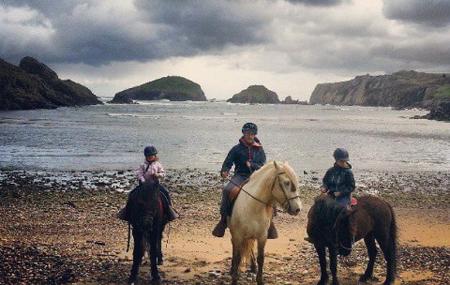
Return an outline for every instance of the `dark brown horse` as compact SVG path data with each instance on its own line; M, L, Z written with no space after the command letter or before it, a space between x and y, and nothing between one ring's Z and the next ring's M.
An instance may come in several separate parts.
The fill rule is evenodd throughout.
M144 255L145 248L149 248L149 253L151 270L152 284L160 284L161 280L158 270L158 264L162 264L162 253L161 244L162 236L167 220L163 214L162 205L160 199L160 187L159 183L144 183L130 194L128 204L130 223L132 227L132 233L134 241L133 258L133 263L128 283L133 285L137 279L141 262Z
M360 281L363 282L368 280L372 277L374 265L377 253L376 240L382 251L387 264L387 271L385 285L394 284L396 271L396 258L397 230L395 216L392 208L386 201L374 196L363 196L358 199L358 204L350 209L340 205L331 197L325 194L316 198L315 202L308 214L308 220L307 231L309 236L312 240L319 257L321 272L321 278L318 284L321 285L327 284L328 280L326 254L326 248L328 248L330 260L330 268L332 275L332 284L335 285L339 284L337 277L337 254L345 256L349 255L352 249L353 244L363 238L368 251L369 261L367 268L364 274L360 276Z

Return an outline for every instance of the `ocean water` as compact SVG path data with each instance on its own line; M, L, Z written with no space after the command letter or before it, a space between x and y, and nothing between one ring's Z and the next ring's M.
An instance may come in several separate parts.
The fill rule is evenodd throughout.
M134 168L143 161L142 151L145 145L154 144L158 148L160 159L166 168L198 168L218 171L228 151L239 140L241 126L250 120L259 126L259 137L262 142L269 160L288 161L297 171L310 170L322 171L333 164L332 152L337 146L349 149L352 166L358 169L384 171L450 171L450 123L408 119L413 115L426 113L418 110L399 111L388 108L323 106L231 104L223 102L173 102L151 101L136 105L115 105L91 106L76 108L60 108L53 110L12 111L0 112L0 168L55 170L114 170Z

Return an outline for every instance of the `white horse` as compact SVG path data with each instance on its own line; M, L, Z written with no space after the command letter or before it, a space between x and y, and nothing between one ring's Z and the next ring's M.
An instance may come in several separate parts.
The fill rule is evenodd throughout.
M277 204L284 208L289 214L296 215L301 211L302 205L299 196L298 178L295 172L287 163L279 164L274 161L268 163L250 176L249 180L242 189L235 202L231 217L228 222L233 248L231 272L233 285L237 284L240 268L241 261L243 258L251 260L251 269L256 272L256 266L253 251L255 240L257 243L257 261L258 265L257 276L257 285L263 285L263 277L264 251L267 238L268 229L272 218L273 210L273 205Z

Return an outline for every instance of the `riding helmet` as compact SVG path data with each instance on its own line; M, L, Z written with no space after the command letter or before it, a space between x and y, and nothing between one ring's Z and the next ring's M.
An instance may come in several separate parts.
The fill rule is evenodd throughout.
M152 156L152 155L156 155L158 152L156 148L152 145L151 145L144 147L144 153L145 157Z
M242 133L249 132L256 135L257 133L257 129L258 131L256 124L249 122L247 123L245 123L242 128Z
M337 162L339 160L349 161L349 154L347 150L343 148L338 148L334 151L333 156Z

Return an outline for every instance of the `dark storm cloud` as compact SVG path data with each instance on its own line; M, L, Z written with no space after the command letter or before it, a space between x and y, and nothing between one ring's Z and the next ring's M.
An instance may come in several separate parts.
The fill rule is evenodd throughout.
M259 5L254 5L248 1L209 1L187 0L157 1L136 0L135 2L138 9L145 11L149 21L166 26L168 31L174 42L193 49L206 50L213 48L220 48L228 44L241 45L264 42L267 38L264 32L264 28L270 21L269 13L259 10Z
M353 73L410 68L450 67L450 25L444 25L450 23L450 1L388 0L383 1L317 0L260 0L256 1L234 0L212 1L188 0L162 0L158 1L130 0L116 1L72 0L50 1L3 0L0 5L0 57L15 62L25 55L31 55L49 63L86 63L93 66L118 62L147 62L179 56L213 55L226 61L240 56L239 66L251 69L273 72L293 72L304 69L315 69ZM386 16L400 21L387 21Z
M340 4L344 2L348 2L348 0L285 0L287 1L296 4L301 4L315 6L331 6Z
M383 11L385 16L390 19L398 20L434 26L444 26L450 23L450 0L384 0L384 4Z
M83 2L67 0L63 1L5 1L0 6L4 13L18 13L22 11L34 12L34 18L27 19L39 27L46 28L42 31L45 42L28 41L25 37L20 48L9 45L0 45L1 55L7 59L17 61L19 57L28 54L36 55L45 60L55 62L81 62L91 64L100 64L112 61L145 61L155 59L161 59L173 56L189 56L204 52L218 51L230 45L240 46L261 43L266 40L264 27L269 19L263 11L253 11L252 6L240 1L142 1L128 2L124 10L119 6L126 2L118 2L119 7L111 2L87 1ZM0 33L7 40L28 35L21 32L29 28L29 24L5 17L8 25L0 29ZM47 27L39 23L38 18L46 18Z

